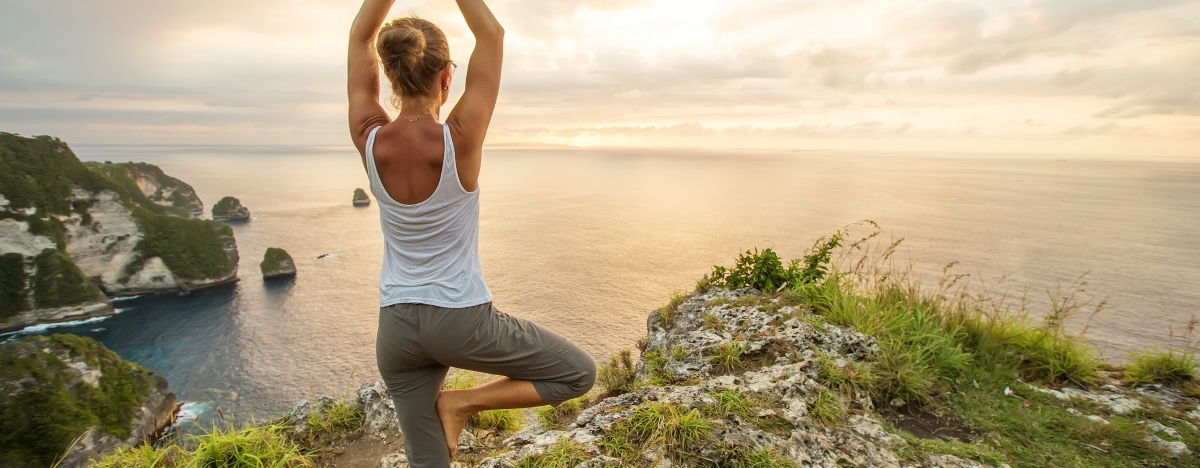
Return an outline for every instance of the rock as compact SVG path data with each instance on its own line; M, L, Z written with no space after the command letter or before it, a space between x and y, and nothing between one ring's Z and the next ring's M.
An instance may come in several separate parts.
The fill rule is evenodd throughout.
M264 279L295 276L297 272L294 261L290 255L283 249L271 247L267 249L264 255L264 259L260 264L260 269Z
M931 456L924 465L927 468L987 468L989 466L975 461L963 459L953 455L944 454Z
M234 197L226 196L216 203L212 209L212 216L214 220L229 221L240 221L249 220L251 216L249 210L241 204L240 200Z
M362 383L356 391L358 404L364 409L364 422L363 427L367 434L377 439L384 440L400 437L401 432L395 409L394 403L390 397L384 384L380 382Z
M377 468L407 468L410 466L407 460L405 453L401 451L402 452L396 452L386 455L377 466Z
M1191 454L1191 452L1185 443L1181 441L1167 441L1155 435L1146 436L1145 441L1157 447L1164 452L1174 457L1179 457Z
M354 192L352 202L354 206L370 206L370 199L364 190L360 188L356 188Z

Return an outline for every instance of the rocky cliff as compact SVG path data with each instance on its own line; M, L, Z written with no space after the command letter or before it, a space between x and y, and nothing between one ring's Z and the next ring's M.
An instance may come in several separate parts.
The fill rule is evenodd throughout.
M124 361L101 344L89 338L72 335L35 336L0 346L0 438L0 466L15 468L50 466L61 457L60 468L86 467L89 460L118 447L136 445L160 432L172 422L176 411L176 398L161 375Z
M92 170L78 160L64 142L48 136L29 138L0 132L0 297L14 298L0 306L0 330L10 330L34 324L79 318L112 312L105 295L127 295L169 290L192 290L236 281L238 255L232 230L224 223L184 218L173 215L191 216L190 186L168 183L171 179L147 164ZM181 201L179 206L163 206L153 199L160 196L165 200ZM117 179L108 176L109 171L118 175Z
M102 173L125 188L127 193L137 200L141 206L151 208L160 213L183 217L199 218L203 215L204 205L192 186L183 181L167 175L158 167L151 164L134 162L128 163L88 162L84 164L90 169Z

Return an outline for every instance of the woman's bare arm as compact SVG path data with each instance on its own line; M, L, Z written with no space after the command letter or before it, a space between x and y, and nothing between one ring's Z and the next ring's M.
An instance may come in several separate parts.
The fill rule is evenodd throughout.
M502 63L504 30L483 0L456 0L467 24L476 39L476 44L468 63L464 93L446 120L455 137L456 164L463 187L469 191L476 190L481 163L482 146L496 103L499 91Z
M348 75L349 127L352 138L361 155L364 154L366 140L371 129L391 122L390 118L379 102L379 65L374 50L374 44L377 33L395 0L365 0L351 27L348 52Z

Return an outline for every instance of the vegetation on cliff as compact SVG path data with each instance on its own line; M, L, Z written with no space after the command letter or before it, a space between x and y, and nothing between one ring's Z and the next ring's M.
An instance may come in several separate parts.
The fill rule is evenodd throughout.
M98 287L84 275L65 253L55 249L45 249L38 255L28 259L20 254L10 253L0 255L0 320L6 319L28 310L63 307L102 299L104 296ZM32 269L32 274L26 273Z
M126 272L132 275L148 258L159 257L177 278L189 281L220 278L230 275L236 266L225 250L236 245L232 229L226 224L208 220L189 219L159 215L139 207L131 210L143 232L143 237L137 248L138 260L129 264L132 269Z
M168 175L160 168L152 164L137 162L119 163L103 162L88 162L84 163L89 169L103 174L123 189L123 193L140 206L155 213L187 218L203 211L203 205L193 188L189 184ZM143 185L157 189L149 193L144 192ZM150 182L140 184L139 180Z
M132 419L153 386L159 383L153 374L140 366L125 361L99 343L89 338L64 334L36 336L0 345L0 465L16 468L51 466L76 438L93 426L98 426L100 431L121 438L129 437ZM93 385L80 373L89 371L98 372L98 379Z
M108 188L112 185L105 177L90 170L78 160L65 143L55 137L43 136L29 138L10 133L0 132L0 192L10 203L7 210L0 209L0 219L7 217L22 220L31 217L46 219L48 215L68 215L83 208L72 204L72 190L76 187L93 192ZM36 212L28 216L14 210L30 208Z

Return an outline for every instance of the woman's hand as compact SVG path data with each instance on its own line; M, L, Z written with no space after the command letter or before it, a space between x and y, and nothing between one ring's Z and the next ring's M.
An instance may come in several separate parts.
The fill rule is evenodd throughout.
M392 122L390 118L379 102L379 66L374 50L374 43L377 34L395 0L365 0L352 25L349 38L348 61L349 126L352 139L361 154L365 159L365 144L371 128Z

